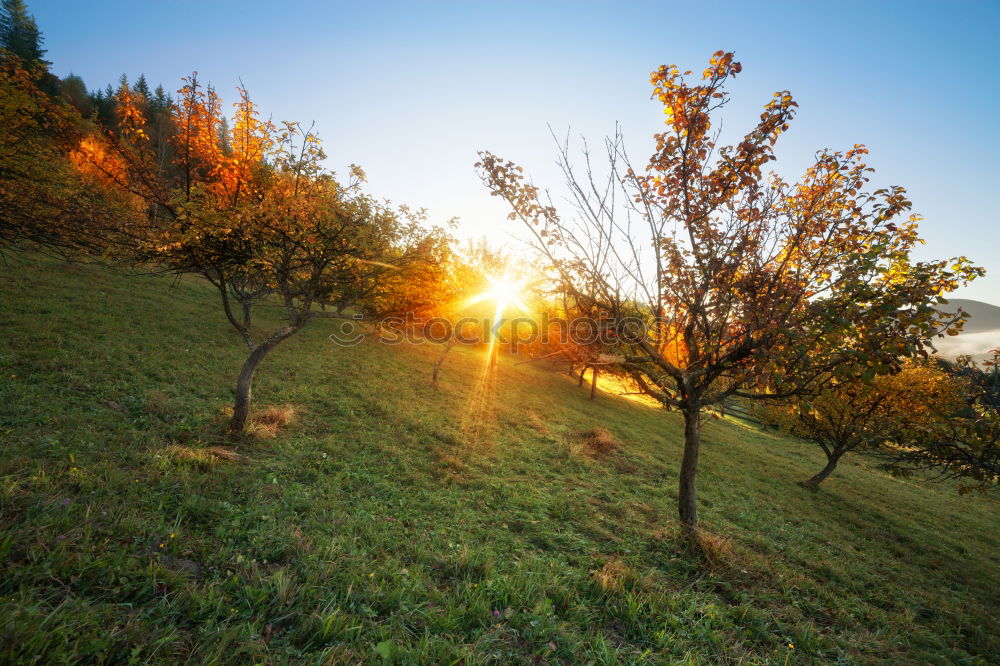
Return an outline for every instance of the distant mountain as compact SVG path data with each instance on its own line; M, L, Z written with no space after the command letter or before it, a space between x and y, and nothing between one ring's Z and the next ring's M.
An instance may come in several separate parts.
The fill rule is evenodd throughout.
M967 299L952 298L942 310L948 312L954 312L961 308L970 315L965 324L962 333L957 336L946 336L942 338L936 338L932 341L940 356L947 358L954 358L963 354L969 354L977 361L986 360L988 350L1000 347L1000 307L979 301Z

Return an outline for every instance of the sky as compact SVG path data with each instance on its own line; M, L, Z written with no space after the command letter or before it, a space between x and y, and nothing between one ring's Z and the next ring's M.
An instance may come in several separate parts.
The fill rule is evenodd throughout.
M734 51L744 70L729 86L732 97L722 119L724 143L749 129L774 91L789 89L800 105L796 119L777 144L775 169L790 179L802 173L818 149L868 145L874 186L906 186L926 240L916 258L933 259L964 255L987 269L987 276L953 295L1000 304L1000 214L994 204L1000 171L1000 78L994 47L1000 27L1000 0L940 2L457 2L226 2L219 0L149 2L28 0L57 75L78 74L91 89L144 73L148 81L176 91L182 77L196 71L230 100L241 80L264 112L275 120L315 121L334 170L356 162L366 170L372 194L428 210L434 222L459 217L458 237L487 239L517 252L520 230L500 201L490 196L473 169L478 150L486 149L521 164L538 185L558 191L562 181L555 166L555 146L549 130L598 143L620 123L633 157L645 159L652 150L651 135L663 126L663 111L650 97L649 73L663 63L700 72L716 49Z

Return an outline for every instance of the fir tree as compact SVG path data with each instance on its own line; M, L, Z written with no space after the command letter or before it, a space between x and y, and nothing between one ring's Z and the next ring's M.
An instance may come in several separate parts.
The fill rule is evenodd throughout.
M150 103L150 107L153 112L165 112L169 109L173 102L172 97L166 93L162 85L157 85Z
M43 59L45 51L42 47L42 37L33 16L27 12L27 8L23 0L1 0L0 5L0 45L29 63L46 67L51 63Z
M103 91L98 91L92 95L92 103L97 121L107 128L112 128L116 126L116 97L114 89L109 83Z
M144 74L141 74L139 78L133 86L133 91L142 95L148 101L152 98L151 92Z

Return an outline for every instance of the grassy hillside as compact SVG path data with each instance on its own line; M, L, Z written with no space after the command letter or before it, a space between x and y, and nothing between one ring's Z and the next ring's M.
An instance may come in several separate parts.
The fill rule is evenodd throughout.
M795 485L823 466L819 449L723 420L706 425L700 490L707 555L685 551L673 524L680 426L678 417L605 392L594 402L556 367L502 360L495 377L482 379L482 352L459 348L448 358L438 390L429 387L432 347L389 347L372 341L347 350L329 342L327 322L319 322L278 349L263 365L254 391L259 410L272 405L271 420L296 415L271 438L265 426L236 448L219 433L243 352L208 288L193 281L125 277L103 269L10 254L0 269L0 662L217 663L987 663L1000 653L1000 558L996 499L957 495L953 487L894 479L849 458L816 494ZM589 442L580 433L605 428L613 441Z

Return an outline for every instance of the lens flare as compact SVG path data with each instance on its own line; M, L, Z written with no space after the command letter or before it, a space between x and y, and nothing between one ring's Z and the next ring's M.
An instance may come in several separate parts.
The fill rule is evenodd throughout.
M497 321L501 316L508 305L516 305L522 312L527 312L529 308L523 303L521 296L526 282L513 280L506 275L499 276L485 276L490 286L487 290L469 299L465 305L470 306L483 301L491 300L497 305Z
M520 298L526 282L513 280L505 274L501 276L486 276L490 288L467 301L466 306L470 306L483 301L492 300L495 304L495 310L492 325L498 326L508 306L513 305L523 312L528 312L528 308ZM491 335L487 355L487 364L491 364L495 353L496 337Z

